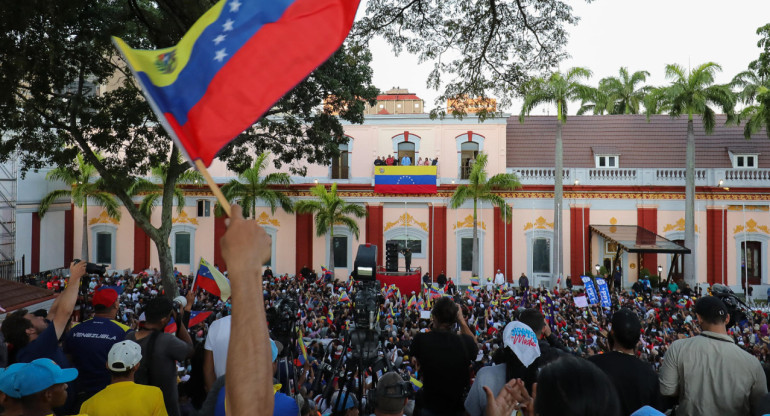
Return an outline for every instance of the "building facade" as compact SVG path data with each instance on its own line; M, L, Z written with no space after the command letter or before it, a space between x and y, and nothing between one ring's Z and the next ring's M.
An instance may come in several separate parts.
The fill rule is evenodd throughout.
M458 184L467 183L468 162L482 152L489 154L488 174L516 173L523 187L500 195L513 207L512 219L505 221L497 208L481 203L478 209L480 275L491 278L498 269L512 282L524 272L534 284L553 285L559 282L559 268L577 284L580 275L600 264L609 270L620 267L625 286L635 282L644 268L653 275L661 265L663 277L682 277L684 261L669 254L618 252L618 243L593 231L592 226L636 226L676 242L684 241L684 207L686 120L654 115L649 121L643 116L572 116L564 127L563 261L554 269L555 248L553 198L555 117L528 117L521 124L517 117L488 119L481 124L473 115L462 119L431 119L425 114L368 114L363 125L345 125L348 142L341 149L341 156L329 166L309 166L306 177L295 177L288 191L296 201L309 198L311 186L336 182L342 198L365 207L369 216L358 220L359 237L344 227L335 227L335 237L316 235L313 218L258 206L256 219L273 238L271 266L276 272L293 274L305 265L318 270L334 256L337 278L348 277L358 245L368 242L379 246L379 264L383 264L385 242L394 241L413 249L412 265L435 276L441 272L465 285L470 279L473 217L471 202L455 210L447 205ZM690 248L696 257L696 275L700 283L724 283L739 291L743 279L760 289L770 286L767 258L770 227L770 144L762 132L750 141L743 139L742 126L725 126L721 118L712 135L706 135L696 119L696 244ZM17 236L16 253L30 259L26 272L38 272L64 265L70 258L79 256L83 225L82 211L65 201L41 220L35 212L35 202L56 185L32 175L18 185L29 194L17 215ZM225 230L224 218L214 217L214 197L205 187L187 187L184 211L174 215L170 242L176 268L185 273L194 269L201 257L223 266L218 242ZM120 221L107 217L100 207L90 206L86 219L91 261L106 264L112 269L137 271L158 266L156 249L125 211ZM374 159L390 155L409 155L412 160L438 159L437 194L389 195L374 193ZM236 176L216 161L209 171L221 185ZM159 221L159 208L153 219Z

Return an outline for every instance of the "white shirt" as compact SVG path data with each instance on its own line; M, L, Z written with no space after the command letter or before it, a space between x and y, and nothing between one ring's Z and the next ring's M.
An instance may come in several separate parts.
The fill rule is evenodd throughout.
M214 369L216 377L218 378L225 374L226 370L227 353L231 327L231 316L229 315L215 321L210 325L207 338L203 347L212 352L214 363Z
M504 275L500 272L498 272L495 276L495 284L498 285L502 285L505 283L505 279Z

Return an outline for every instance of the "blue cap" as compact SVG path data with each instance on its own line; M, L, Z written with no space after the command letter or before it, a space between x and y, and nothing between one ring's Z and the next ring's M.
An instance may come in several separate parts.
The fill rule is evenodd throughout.
M25 397L42 391L54 385L74 381L77 377L79 372L75 369L62 369L52 360L46 358L42 358L23 365L15 374L13 387L18 397Z
M271 354L272 362L275 362L278 355L278 349L275 341L271 339L270 338L271 348Z
M274 399L274 408L273 415L278 416L299 415L300 410L295 400L289 396L280 392L275 394Z
M19 399L21 397L18 392L14 387L16 375L20 369L24 367L27 363L16 363L4 369L0 369L0 392L4 393L10 397Z
M348 393L346 400L339 400L339 403L337 403L337 394L343 394L342 398L345 398L345 392L338 392L332 396L331 403L332 407L336 405L336 411L344 411L356 407L356 402L355 397L353 393Z

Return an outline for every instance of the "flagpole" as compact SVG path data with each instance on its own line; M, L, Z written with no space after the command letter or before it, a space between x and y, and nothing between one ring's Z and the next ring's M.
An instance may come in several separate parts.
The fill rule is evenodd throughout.
M221 190L209 173L204 163L199 158L194 161L195 166L197 169L205 179L210 189L214 194L228 217L232 216L231 215L230 204L223 194Z

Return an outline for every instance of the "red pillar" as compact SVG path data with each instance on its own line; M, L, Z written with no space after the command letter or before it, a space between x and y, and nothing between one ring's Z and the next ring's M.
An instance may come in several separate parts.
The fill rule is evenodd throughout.
M65 219L64 242L64 265L63 267L67 268L73 260L74 256L73 250L74 240L74 204L71 204L70 209L71 210L65 211Z
M494 269L493 274L496 274L497 270L501 270L508 282L512 282L512 243L512 221L506 224L501 214L501 209L498 207L494 207L493 217L494 215ZM508 254L506 258L506 250Z
M428 267L432 276L436 276L443 271L446 272L447 230L447 207L435 205L429 208L429 221L430 233L428 237L429 241L428 256L431 260Z
M135 273L141 272L149 268L150 264L150 238L138 224L134 221L134 261L133 268Z
M296 222L296 243L295 272L297 273L306 265L312 269L314 268L313 261L313 234L314 226L312 214L295 214Z
M637 225L653 233L657 234L657 207L637 207ZM642 256L642 264L639 269L642 267L646 268L651 274L657 274L658 258L657 253L644 253Z
M40 234L41 230L40 217L37 212L32 212L31 249L30 261L31 273L40 273Z
M727 220L725 207L707 207L707 231L706 235L707 239L707 280L709 284L719 283L725 284L727 280L726 258L727 254L726 228Z
M590 219L590 208L586 206L570 206L570 274L573 284L580 285L582 284L580 277L586 270L591 268L589 243L590 239L590 231L589 227Z
M227 270L227 266L222 255L221 251L221 247L220 240L224 235L226 231L226 226L225 222L226 216L222 215L223 216L215 216L214 243L214 264L219 267L219 270L223 272Z
M377 260L377 265L382 265L384 256L383 253L385 249L383 238L383 217L384 207L381 205L367 205L366 207L368 215L366 221L366 238L365 242L376 245L378 249Z

